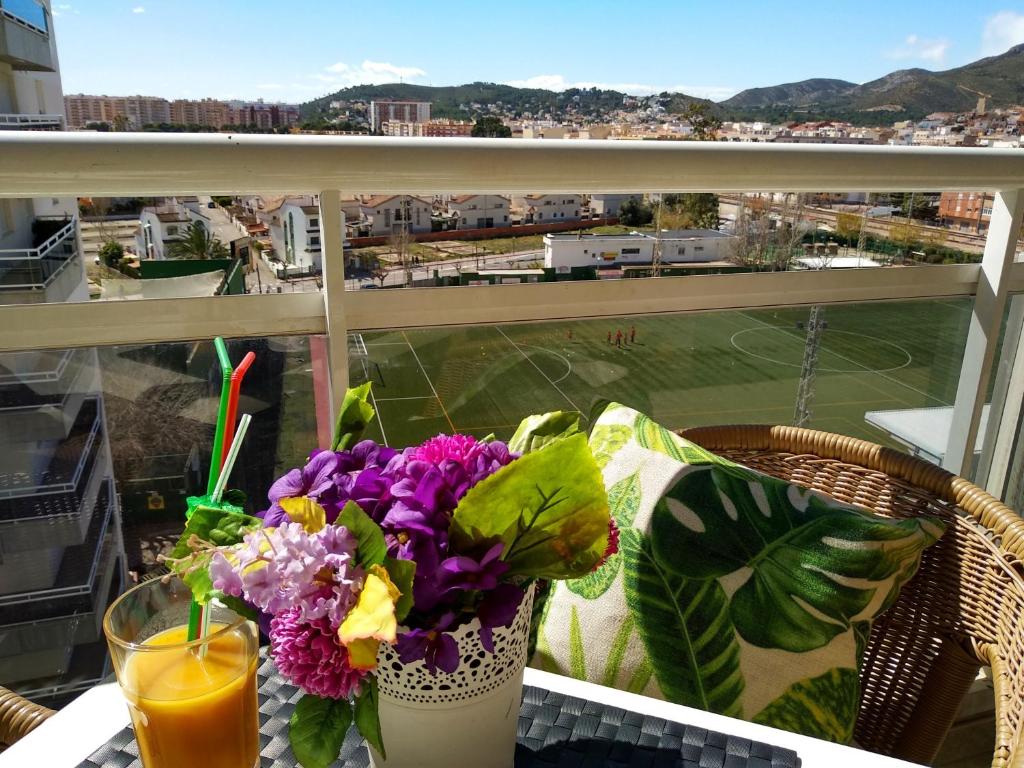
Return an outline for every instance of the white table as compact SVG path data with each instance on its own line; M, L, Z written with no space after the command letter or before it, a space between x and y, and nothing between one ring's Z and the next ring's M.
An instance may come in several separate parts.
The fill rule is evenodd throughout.
M803 736L670 703L528 668L525 677L525 684L665 719L792 749L798 753L804 768L908 768L914 764ZM116 683L92 688L0 756L0 768L74 768L129 723L128 712Z

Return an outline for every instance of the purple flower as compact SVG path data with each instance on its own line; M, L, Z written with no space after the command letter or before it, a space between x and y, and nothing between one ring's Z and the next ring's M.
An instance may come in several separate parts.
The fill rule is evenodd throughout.
M403 664L423 660L429 672L434 675L438 669L450 674L458 668L460 660L457 642L447 631L454 620L454 613L448 612L441 616L433 629L413 629L398 636L395 647Z
M457 556L448 558L441 562L437 569L439 581L445 591L462 590L492 590L497 587L499 577L508 570L509 565L499 559L505 545L499 542L490 548L479 562L468 556Z
M347 649L339 642L336 631L326 619L319 619L308 622L301 621L299 608L295 608L273 617L270 626L271 653L278 669L284 677L307 692L318 696L336 699L343 699L359 692L361 682L368 672L354 669L350 665Z
M339 462L339 454L331 451L318 450L313 452L308 463L301 469L293 469L273 483L267 495L272 506L262 514L265 526L277 526L282 522L290 519L279 503L281 499L302 496L308 496L319 503L320 496L334 488L333 475L337 470Z
M497 627L510 627L525 595L523 588L511 583L503 583L485 595L477 610L477 617L482 625L479 634L482 646L489 652L493 653L493 629Z

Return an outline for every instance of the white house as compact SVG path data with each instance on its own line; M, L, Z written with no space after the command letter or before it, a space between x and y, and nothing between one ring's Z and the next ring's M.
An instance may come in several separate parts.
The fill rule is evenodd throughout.
M593 215L599 218L614 217L619 216L619 211L623 203L630 199L639 199L640 195L630 194L592 194L590 197L590 208Z
M298 272L321 271L322 267L321 240L319 207L308 198L284 198L278 207L273 209L269 227L274 256L285 265L284 269Z
M546 223L579 220L583 206L583 199L581 195L575 194L529 194L522 196L515 196L512 200L512 208L519 212L523 224L536 223Z
M364 225L353 227L361 234L372 236L387 236L400 233L404 230L412 233L431 232L432 201L420 197L404 195L380 195L378 196L362 196L343 199L341 206L345 216L346 223L360 222Z
M455 229L467 229L501 227L510 225L510 216L511 202L509 197L494 195L470 195L455 195L447 201L447 210L448 216L455 219Z
M622 235L608 235L564 233L544 235L545 267L554 269L587 266L604 267L651 264L658 239L654 235L634 232ZM723 261L730 255L735 236L714 230L699 229L695 230L665 230L660 234L661 258L663 263L694 263Z
M192 220L187 211L175 202L169 205L144 208L140 214L140 224L135 236L137 253L140 258L163 260L168 258L168 249L172 242L181 240Z

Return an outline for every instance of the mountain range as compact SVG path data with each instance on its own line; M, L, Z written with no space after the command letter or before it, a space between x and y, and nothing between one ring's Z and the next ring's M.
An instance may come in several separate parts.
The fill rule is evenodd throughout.
M662 93L652 98L671 113L682 113L690 102L702 103L722 119L761 119L777 121L833 118L859 123L888 123L902 119L918 119L936 111L965 112L974 108L980 95L987 95L989 108L1024 104L1024 43L1000 54L944 71L931 71L919 68L899 70L862 85L838 79L816 78L773 86L748 89L717 103L679 93ZM494 104L505 115L550 113L562 117L602 118L631 99L622 92L592 88L559 91L519 88L500 84L477 82L465 85L436 87L410 84L362 85L347 88L304 104L302 110L305 119L330 115L332 101L368 101L372 99L406 99L431 101L433 116L472 119Z

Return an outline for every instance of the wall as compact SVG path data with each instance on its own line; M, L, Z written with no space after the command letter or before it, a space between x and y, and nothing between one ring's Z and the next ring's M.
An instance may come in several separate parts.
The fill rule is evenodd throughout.
M235 262L231 259L178 259L158 261L150 260L140 260L141 279L153 279L185 276L205 273L218 270L229 271Z
M515 226L419 233L410 234L410 240L418 242L426 242L456 240L476 240L515 236L516 237L546 233L571 231L618 224L618 218L611 217L603 219L595 219L584 221L569 221L554 223L522 225ZM388 237L362 237L360 238L349 238L345 241L348 247L357 248L388 244Z

